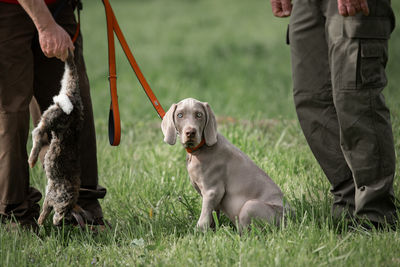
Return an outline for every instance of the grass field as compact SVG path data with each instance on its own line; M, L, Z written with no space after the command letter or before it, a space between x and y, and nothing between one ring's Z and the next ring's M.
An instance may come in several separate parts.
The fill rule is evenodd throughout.
M297 121L293 106L289 47L285 43L287 20L272 17L268 1L250 0L243 1L235 0L113 0L112 4L121 27L148 81L165 109L182 98L190 97L209 102L220 121L218 130L263 168L282 189L296 211L298 217L288 221L285 227L278 228L267 226L255 227L241 237L225 217L221 218L220 225L215 232L199 233L194 230L200 212L201 198L190 184L185 166L185 152L180 145L170 146L163 142L159 119L147 99L122 52L118 48L118 85L122 125L122 141L119 147L109 147L107 132L109 100L106 31L104 9L100 1L84 1L82 17L86 62L91 85L97 135L100 184L108 188L107 197L101 201L106 218L112 223L114 229L96 235L69 228L56 229L48 223L38 236L30 232L9 233L0 227L0 266L139 266L143 265L178 266L400 266L400 236L398 232L349 230L343 225L335 225L330 218L331 197L328 183L307 145ZM389 84L384 92L391 110L397 153L400 147L400 29L392 34L388 69ZM44 192L46 180L40 167L36 167L31 173L31 183ZM399 174L395 180L395 194L400 197ZM400 2L392 1L395 12L400 16Z

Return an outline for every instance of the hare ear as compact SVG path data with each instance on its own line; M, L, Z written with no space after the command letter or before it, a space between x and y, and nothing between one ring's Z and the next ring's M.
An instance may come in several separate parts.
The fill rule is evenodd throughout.
M206 114L207 121L204 130L204 135L205 141L208 146L210 146L214 145L217 141L217 127L216 120L215 116L208 103L202 103L204 107Z
M174 115L177 105L178 104L173 104L167 112L163 118L161 125L161 128L164 135L164 141L170 145L174 145L176 142L176 134L177 136L174 119Z

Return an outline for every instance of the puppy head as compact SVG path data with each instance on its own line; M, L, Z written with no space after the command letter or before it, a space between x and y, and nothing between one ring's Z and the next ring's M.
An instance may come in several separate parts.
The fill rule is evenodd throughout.
M204 138L207 145L210 146L214 145L217 141L217 129L215 116L207 102L201 102L192 98L181 100L178 104L173 104L165 115L162 122L161 126L164 136L164 141L171 145L175 144L176 140L176 134L180 136L180 141L185 148L192 148L197 146L202 140Z

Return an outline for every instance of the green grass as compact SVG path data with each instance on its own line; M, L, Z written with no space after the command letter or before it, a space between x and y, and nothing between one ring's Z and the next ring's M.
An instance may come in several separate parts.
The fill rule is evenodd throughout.
M190 185L185 165L185 152L179 145L171 146L164 143L160 127L160 121L132 72L121 50L117 49L118 86L122 124L122 141L119 147L108 146L107 125L109 101L105 16L101 1L85 1L82 17L86 62L91 85L97 135L100 183L109 189L106 198L101 201L106 218L113 224L113 230L96 235L69 228L56 229L48 223L38 236L29 232L8 233L0 227L0 266L69 266L73 265L122 266L151 265L182 266L310 266L318 265L351 266L400 266L400 237L398 232L349 230L343 225L335 225L330 218L331 198L327 181L305 142L293 108L289 47L285 45L286 20L272 17L268 1L250 0L244 1L214 0L130 0L122 1L113 0L112 4L121 27L146 77L165 109L182 98L192 97L209 102L220 121L218 130L263 168L282 189L296 211L297 217L281 228L262 225L241 236L225 217L221 217L220 226L215 232L199 233L194 230L201 206L201 198ZM391 109L397 152L400 147L400 74L400 29L392 34L388 70L389 84L384 94ZM31 173L31 183L43 192L46 181L41 167L36 167ZM395 176L395 194L400 197L399 175ZM397 14L400 9L398 1L392 1Z

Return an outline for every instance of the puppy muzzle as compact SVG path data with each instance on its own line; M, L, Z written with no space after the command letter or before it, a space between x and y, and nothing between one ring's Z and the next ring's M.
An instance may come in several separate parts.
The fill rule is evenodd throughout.
M197 128L190 126L188 126L184 128L181 135L181 139L182 143L185 148L195 147L196 146L200 143L201 139L201 136L199 135L199 131Z

